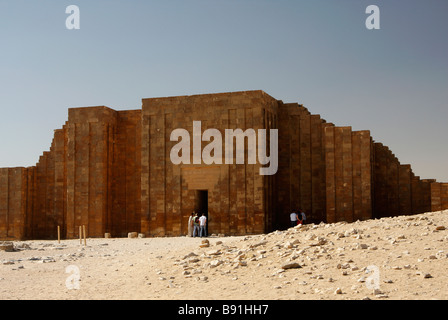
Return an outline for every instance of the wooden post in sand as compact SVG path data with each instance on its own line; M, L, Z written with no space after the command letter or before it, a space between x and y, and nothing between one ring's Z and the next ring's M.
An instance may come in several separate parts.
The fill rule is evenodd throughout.
M58 240L59 245L60 243L60 227L58 224L57 228Z
M79 235L80 245L82 245L82 228L83 227L79 226Z
M84 242L84 246L86 246L86 229L84 224L83 226L83 230Z

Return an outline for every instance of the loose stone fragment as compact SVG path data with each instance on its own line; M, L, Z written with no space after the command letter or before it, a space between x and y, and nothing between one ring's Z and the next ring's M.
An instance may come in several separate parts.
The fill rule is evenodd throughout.
M303 268L299 265L301 264L295 263L290 263L283 265L281 268L285 270L290 269L299 268Z
M15 251L14 250L14 246L12 242L0 242L0 251L11 252Z

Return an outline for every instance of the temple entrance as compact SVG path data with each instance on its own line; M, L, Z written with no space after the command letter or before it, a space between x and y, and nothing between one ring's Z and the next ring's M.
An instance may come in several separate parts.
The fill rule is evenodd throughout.
M208 190L196 190L195 193L195 212L200 216L204 213L207 219L207 226L206 231L207 229L207 235L209 235L208 224L209 226L208 219L209 219L208 212Z

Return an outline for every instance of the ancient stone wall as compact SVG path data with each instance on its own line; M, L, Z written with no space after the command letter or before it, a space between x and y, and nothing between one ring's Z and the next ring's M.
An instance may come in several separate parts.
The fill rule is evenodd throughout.
M117 111L104 107L86 108L70 109L68 125L67 170L67 237L71 238L77 236L80 225L86 225L89 236L100 237L107 232L115 236L124 236L129 232L140 229L140 170L141 130L141 110Z
M373 171L374 183L374 201L373 205L374 211L374 217L384 217L400 215L422 213L431 211L432 202L431 195L431 184L436 181L432 179L426 179L422 180L412 172L410 165L402 165L388 147L380 143L374 143L374 167Z
M194 164L174 165L170 159L170 151L177 141L170 141L170 135L173 130L181 128L189 132L193 145L193 121L200 121L202 132L211 128L219 130L224 140L225 129L268 129L277 127L277 101L260 91L148 99L143 99L142 146L142 214L141 231L149 235L173 235L186 234L188 217L195 210L202 211L198 207L198 191L207 192L208 204L209 232L215 233L238 234L263 233L271 222L267 218L272 216L272 194L275 190L272 177L259 175L259 164L235 164L236 152L233 152L233 164ZM201 150L208 142L201 142ZM247 144L244 153L247 155Z
M261 233L289 226L289 213L299 208L305 210L309 222L321 222L351 221L448 209L448 184L415 176L410 166L400 162L387 146L373 140L369 131L352 131L351 127L338 127L311 113L301 104L279 102L262 91L241 92L144 99L140 110L116 111L106 107L70 108L68 120L61 129L56 129L49 151L44 152L34 168L0 168L0 239L55 239L60 225L62 238L75 238L79 236L79 226L86 225L88 237L103 237L106 232L116 237L126 236L128 232L140 232L150 236L177 236L186 234L188 218L193 210L209 214L209 233L236 235ZM221 163L206 164L202 162L193 165L193 154L190 154L190 164L173 164L170 158L171 149L179 142L170 140L171 131L181 128L188 131L193 145L193 121L201 121L200 136L206 129L218 129L224 145L225 129L260 130L278 129L278 172L274 175L260 176L261 163L249 164L247 138L244 148L244 164L236 164L237 151L234 145L232 164L225 164L224 153ZM210 143L199 138L201 150Z
M78 108L69 110L69 119L67 127L67 159L66 164L67 182L67 208L66 221L68 238L73 238L78 234L79 226L85 225L89 236L103 236L110 221L107 220L108 214L108 202L110 190L109 173L112 165L114 130L116 126L116 111L103 107L94 108Z
M0 239L6 240L13 239L20 239L24 237L25 233L26 209L26 193L27 179L26 170L23 168L0 168Z
M435 208L439 210L448 209L448 204L443 201L447 195L441 185L432 185L435 180L422 180L414 175L409 165L402 165L388 147L374 141L369 131L352 131L351 127L338 127L322 119L317 115L310 114L308 110L299 104L284 104L279 100L279 171L276 176L278 197L276 214L274 218L279 226L288 226L289 212L302 207L311 222L330 222L345 221L350 222L366 219L427 212Z
M448 183L446 183L432 182L430 186L431 192L431 211L436 211L445 210L448 206Z
M279 156L279 169L276 176L278 189L278 195L276 207L276 223L278 227L289 224L289 213L300 208L307 212L307 217L312 221L323 221L325 217L325 158L323 149L322 128L327 123L317 115L312 115L304 106L297 104L285 104L279 102Z
M141 110L127 111L115 111L105 107L69 108L69 119L62 129L55 130L54 137L49 151L43 153L35 167L11 169L0 169L2 173L0 196L4 198L0 202L0 215L3 219L0 223L0 227L5 229L0 238L18 234L18 220L22 223L20 236L12 236L18 238L51 239L57 238L57 226L61 226L61 237L72 238L79 236L79 226L85 225L89 236L102 237L106 231L118 236L123 236L128 232L140 229L140 158ZM23 214L26 219L19 220Z
M369 131L352 131L351 127L343 127L327 126L323 128L324 134L325 157L326 161L326 217L327 222L345 221L350 222L372 218L372 195L371 182L372 178L371 147L372 140Z
M108 169L108 186L109 194L106 211L107 215L106 232L110 233L114 236L126 236L128 232L132 232L139 231L141 227L141 110L134 110L132 111L121 111L117 112L117 119L116 126L111 134L113 138L113 142L109 154L112 154L112 165Z

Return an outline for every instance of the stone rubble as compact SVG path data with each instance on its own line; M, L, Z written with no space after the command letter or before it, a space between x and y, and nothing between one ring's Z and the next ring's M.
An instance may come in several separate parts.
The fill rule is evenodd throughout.
M292 270L313 280L322 280L327 278L327 283L339 282L333 277L313 273L317 270L327 270L332 268L339 269L341 276L355 278L354 282L366 287L368 277L363 275L366 271L367 266L358 265L353 259L344 259L352 251L359 251L359 255L367 256L376 252L386 253L396 247L412 244L417 240L414 233L404 234L405 230L411 227L435 224L429 216L420 215L378 219L370 221L371 227L362 227L367 222L356 222L357 227L352 227L339 231L348 225L344 222L330 224L308 225L302 225L283 231L275 231L266 235L244 237L236 244L229 246L223 241L219 241L220 249L203 251L203 242L198 252L191 252L182 259L177 261L175 265L182 267L184 277L189 277L190 273L186 270L193 267L202 272L207 272L213 269L222 272L247 267L257 270L267 266L271 273L264 276L270 278L284 278ZM390 256L381 267L384 270L392 270L401 272L412 269L419 270L418 265L411 266L410 264L394 265L393 262L399 262L403 255L396 255L394 260ZM391 285L398 281L388 278L380 281L381 289L372 290L369 299L375 298L386 299L391 297L385 285ZM448 254L443 250L434 250L434 248L424 248L437 253L424 257L420 261L448 259ZM433 278L432 274L421 271L416 272L423 279L429 279ZM384 237L377 237L375 229L391 231ZM348 288L334 287L334 294L343 295ZM274 290L282 290L287 283L273 285ZM447 236L438 240L447 248ZM435 232L440 232L445 230L444 226L438 226ZM402 254L408 256L412 255L409 250L403 250ZM353 284L352 288L355 292L359 292L360 288ZM240 278L236 276L232 279L236 281ZM208 241L205 248L211 245ZM321 291L315 288L314 293ZM362 239L365 242L355 242ZM192 256L201 258L191 259ZM412 224L408 221L417 221ZM302 282L303 286L308 283Z
M447 290L433 290L436 286L447 282L448 254L448 233L444 226L448 224L448 210L442 214L429 213L420 215L378 219L347 224L343 222L302 225L282 231L278 230L267 234L238 237L211 237L206 239L184 238L178 240L192 243L184 249L174 249L170 244L175 241L169 238L103 239L88 240L87 246L74 242L13 242L13 252L0 252L0 269L2 287L12 276L7 273L8 269L15 274L56 269L63 273L67 265L79 265L81 269L89 260L102 267L102 275L109 277L116 275L117 279L137 279L146 288L150 287L150 297L182 298L190 290L205 290L205 297L224 298L241 298L240 291L246 298L291 299L361 299L432 298L448 298ZM145 249L155 240L164 242L163 249L155 252ZM91 279L100 279L99 275L90 275L82 279L84 285ZM6 289L0 289L0 298L5 298ZM116 247L118 242L122 243L125 247Z

